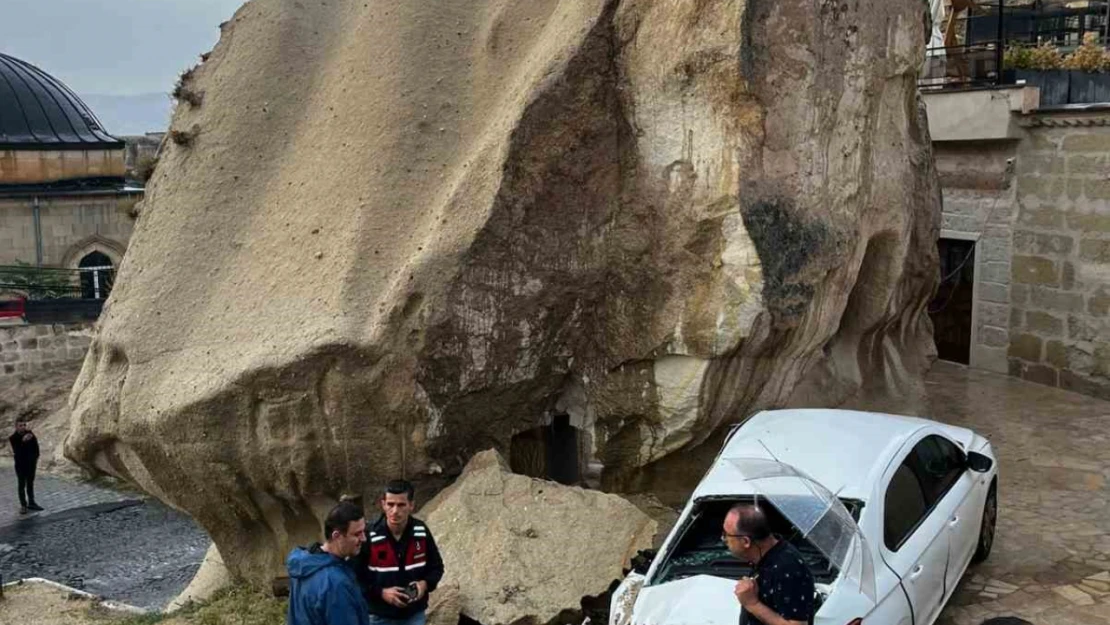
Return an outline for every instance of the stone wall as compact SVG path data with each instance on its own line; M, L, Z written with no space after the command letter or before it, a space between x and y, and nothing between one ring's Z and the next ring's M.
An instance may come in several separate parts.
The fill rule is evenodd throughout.
M83 359L91 341L94 324L27 325L0 327L0 377L44 370L65 362L78 361Z
M110 195L40 199L40 216L44 265L75 268L81 257L95 249L107 254L117 266L129 241L134 223L130 213L140 196L120 196ZM0 265L10 265L18 261L34 264L36 260L36 251L33 200L29 198L0 198Z
M943 189L944 202L941 237L977 241L975 251L975 295L970 366L1002 373L1008 372L1008 359L1011 275L1010 263L1015 201L1011 163L1018 145L1012 141L966 143L934 143L934 151Z
M969 135L933 143L944 201L941 238L976 240L970 365L1100 397L1110 398L1110 115L1104 112L1046 111L1014 112L1014 137L1002 140ZM930 116L931 124L945 121L936 110Z
M1110 208L1110 127L1089 125L1057 127L1035 124L1021 143L1017 163L1017 217L1014 227L1013 242L1009 361L1009 373L1033 381L1110 399Z

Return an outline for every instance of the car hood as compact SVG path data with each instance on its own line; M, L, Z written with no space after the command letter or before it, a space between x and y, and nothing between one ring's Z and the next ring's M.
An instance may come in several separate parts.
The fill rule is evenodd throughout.
M635 602L632 618L632 625L649 625L663 623L670 625L736 625L740 617L740 607L733 593L736 582L726 579L703 575L699 575L680 580L642 588Z

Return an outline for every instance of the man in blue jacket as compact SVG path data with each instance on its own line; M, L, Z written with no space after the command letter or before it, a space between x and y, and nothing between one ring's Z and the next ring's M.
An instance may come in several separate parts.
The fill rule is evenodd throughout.
M297 547L291 552L286 563L290 578L290 597L287 615L287 625L369 625L368 609L351 566L346 563L347 559L358 554L366 538L364 513L357 505L343 501L331 511L325 521L325 542L312 544L308 549Z

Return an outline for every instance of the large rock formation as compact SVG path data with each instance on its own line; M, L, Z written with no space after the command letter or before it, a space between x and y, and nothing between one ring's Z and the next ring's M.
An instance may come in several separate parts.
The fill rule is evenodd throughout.
M216 546L212 543L209 547L199 568L186 588L166 606L165 612L170 613L178 611L192 604L205 602L211 599L219 592L230 586L234 581Z
M325 510L343 493L370 492L386 477L457 473L472 454L489 446L508 451L513 435L568 413L610 489L656 489L700 443L757 409L794 402L836 403L865 386L911 385L931 354L930 327L923 310L933 288L939 196L915 83L926 31L921 0L703 0L684 2L637 0L426 0L422 2L251 0L224 26L221 41L201 66L182 77L180 104L99 331L72 395L73 421L65 452L86 466L123 477L192 515L209 531L234 574L267 578L292 543L314 538Z
M434 533L444 558L446 585L458 587L460 613L484 625L543 625L574 613L578 618L583 598L601 596L622 576L636 552L651 547L657 524L632 504L617 496L512 474L503 459L494 450L478 453L468 464L456 483L430 501L421 513Z

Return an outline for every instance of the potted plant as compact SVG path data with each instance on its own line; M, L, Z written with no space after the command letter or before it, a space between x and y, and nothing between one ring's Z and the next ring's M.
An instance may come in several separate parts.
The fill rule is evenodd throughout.
M1110 102L1110 52L1098 44L1098 33L1088 33L1084 38L1084 42L1065 58L1064 65L1070 72L1069 103L1087 103Z
M1004 70L1010 75L1009 80L1014 82L1024 80L1026 84L1040 88L1040 105L1050 105L1067 104L1069 96L1069 81L1068 70L1062 69L1065 57L1050 43L1043 43L1034 47L1013 45L1006 49L1003 59Z
M1050 43L1043 43L1035 47L1012 45L1006 49L1003 59L1007 82L1024 81L1027 85L1040 87L1040 106L1048 106L1083 103L1110 102L1110 52L1098 44L1098 33L1087 33L1082 44L1065 56Z

